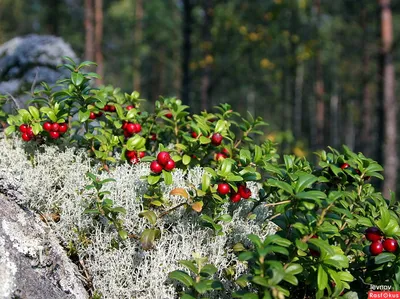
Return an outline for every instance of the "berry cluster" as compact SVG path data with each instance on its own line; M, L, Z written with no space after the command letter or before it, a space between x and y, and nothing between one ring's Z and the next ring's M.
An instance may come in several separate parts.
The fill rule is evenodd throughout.
M22 124L19 126L19 130L22 134L22 136L21 136L23 140L28 142L29 141L34 137L34 134L31 126L29 126L26 124Z
M124 131L124 136L128 138L132 136L133 134L141 132L142 128L140 124L136 123L126 122L124 120L122 127L122 128Z
M145 152L141 151L137 152L135 151L131 151L127 150L125 153L125 155L129 162L133 164L137 164L139 161L139 159L144 157L145 156Z
M230 199L233 203L237 203L238 202L242 199L247 199L251 197L251 189L247 188L245 183L237 186L237 192L235 192L232 187L232 190L228 183L219 183L217 189L218 193L221 195L225 195L230 194Z
M397 240L396 240L392 238L384 238L384 236L380 230L376 227L369 227L365 232L366 239L372 242L369 247L370 253L375 256L378 255L383 252L383 250L393 253L397 251L399 246Z
M172 171L175 167L175 163L168 152L162 151L157 156L157 160L152 161L150 165L150 169L152 172L157 174L162 172L163 169L167 171Z
M43 127L43 129L49 133L50 138L54 139L58 139L60 136L60 135L65 133L68 129L68 125L65 123L59 123L45 122L42 127Z

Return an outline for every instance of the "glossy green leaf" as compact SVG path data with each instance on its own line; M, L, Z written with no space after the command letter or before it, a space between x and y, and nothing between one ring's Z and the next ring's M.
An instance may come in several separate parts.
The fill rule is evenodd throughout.
M186 286L186 287L190 287L192 286L194 281L193 280L188 274L183 271L179 270L175 270L175 271L169 273L168 277L171 279L174 279L180 282Z

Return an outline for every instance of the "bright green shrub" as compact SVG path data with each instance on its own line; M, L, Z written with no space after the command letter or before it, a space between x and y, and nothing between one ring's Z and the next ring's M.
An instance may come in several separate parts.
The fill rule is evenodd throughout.
M25 143L24 149L31 159L32 169L26 168L30 174L41 167L44 157L56 148L82 154L88 165L75 167L80 178L75 189L66 183L65 172L56 186L47 186L64 192L68 203L50 197L38 202L26 200L27 205L39 212L59 215L63 221L54 224L70 253L85 261L93 277L92 288L107 298L172 298L176 293L185 298L331 298L341 297L364 298L369 289L368 284L388 285L397 290L400 282L400 264L396 244L400 235L398 203L395 199L384 199L370 182L381 178L382 167L376 162L345 147L342 152L332 149L318 153L319 163L313 166L307 159L286 155L279 159L275 146L271 141L263 139L265 123L259 118L255 119L250 115L245 118L233 111L228 104L218 106L215 113L192 114L177 98L162 98L155 103L154 112L141 111L142 100L137 92L125 94L111 87L93 88L90 83L96 74L81 72L90 62L77 65L70 59L64 67L71 71L71 77L60 82L61 88L55 91L44 83L42 90L36 92L29 108L9 117L5 134L21 136ZM365 239L365 229L376 226L381 234L370 251L370 241ZM13 157L0 163L6 173L18 172L11 166ZM378 242L391 238L395 240L381 254ZM202 257L209 256L210 264L205 265ZM36 196L30 191L24 191L25 195Z

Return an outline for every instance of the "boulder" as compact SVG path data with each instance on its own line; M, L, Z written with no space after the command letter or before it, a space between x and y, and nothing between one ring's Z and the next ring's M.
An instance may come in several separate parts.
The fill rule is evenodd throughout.
M70 260L49 227L38 219L33 213L23 209L4 195L0 193L0 289L0 299L18 298L41 299L48 299L52 298L56 299L71 298L83 299L89 297L82 283L78 278L79 274L77 266Z
M39 86L39 82L46 82L50 85L54 84L58 79L62 79L68 75L68 71L56 67L63 63L62 57L66 56L70 57L76 61L77 59L76 55L70 46L62 38L48 35L28 35L23 37L17 37L7 42L0 46L0 94L11 94L16 100L15 105L20 108L24 107L26 102L30 98L23 93L30 91L32 86Z

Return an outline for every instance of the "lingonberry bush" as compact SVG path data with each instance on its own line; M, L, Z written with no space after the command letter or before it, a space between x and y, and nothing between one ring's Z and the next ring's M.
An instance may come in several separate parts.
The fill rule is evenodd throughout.
M28 109L19 109L17 114L8 116L5 134L19 139L8 151L15 150L23 143L24 153L28 155L31 168L10 154L0 161L0 166L5 175L0 184L12 187L23 180L29 186L35 182L34 170L42 170L38 177L51 176L51 168L64 175L49 179L48 188L63 195L63 200L56 199L48 192L38 199L32 190L22 185L15 187L31 199L21 200L37 212L57 230L69 253L80 258L83 273L88 273L88 286L94 297L115 298L174 298L177 294L183 298L365 298L370 284L389 285L394 289L400 289L399 226L399 206L395 198L385 199L372 185L373 180L383 179L381 165L360 153L356 154L345 146L339 151L331 148L317 153L318 162L314 165L305 159L290 155L278 156L275 144L263 137L266 124L262 119L239 115L227 104L218 105L213 112L189 113L188 108L175 98L159 98L152 112L142 110L143 101L138 92L128 94L109 86L95 89L90 82L97 74L83 72L92 62L76 63L66 57L71 75L52 88L43 82L41 90L35 91ZM56 168L53 164L46 169L43 165L55 161L54 154L73 153L70 161ZM74 173L60 171L78 160L85 165L76 166ZM16 181L11 178L17 174L23 177ZM17 170L22 164L26 175ZM67 178L75 176L75 183Z

